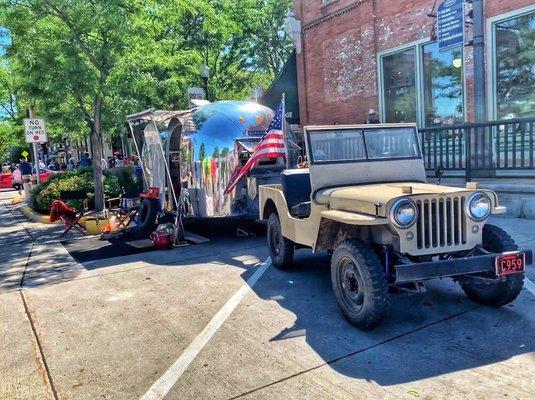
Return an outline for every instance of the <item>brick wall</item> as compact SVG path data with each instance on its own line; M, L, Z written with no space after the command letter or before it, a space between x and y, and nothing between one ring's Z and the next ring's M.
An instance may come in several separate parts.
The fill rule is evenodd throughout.
M297 18L301 20L303 29L302 36L303 50L298 59L298 80L302 123L307 124L356 123L364 121L368 108L378 108L376 53L430 37L435 21L426 14L433 12L434 0L335 0L325 4L320 0L294 0L294 7ZM486 17L491 17L530 5L534 0L485 0ZM473 92L472 49L467 47L465 51L466 98L470 99ZM473 106L469 100L467 105L469 121L473 119ZM468 38L472 34L467 32Z

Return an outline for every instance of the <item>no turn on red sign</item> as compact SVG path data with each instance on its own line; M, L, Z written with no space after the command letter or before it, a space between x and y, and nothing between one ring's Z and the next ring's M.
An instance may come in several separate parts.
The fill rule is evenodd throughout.
M27 143L43 143L48 141L46 132L45 127L45 123L44 119L30 118L24 118L24 125L26 140Z

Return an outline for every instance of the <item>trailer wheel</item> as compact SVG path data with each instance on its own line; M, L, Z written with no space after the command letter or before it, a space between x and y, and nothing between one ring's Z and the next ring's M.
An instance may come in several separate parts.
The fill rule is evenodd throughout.
M379 325L385 317L388 306L388 300L387 283L380 260L377 255L367 243L359 240L345 240L338 245L334 251L331 261L331 276L333 289L341 311L345 318L353 325L362 330L369 330Z
M287 270L293 268L293 262L295 245L294 242L284 237L282 233L279 217L277 213L273 212L269 217L267 227L267 237L269 254L273 265L278 269L283 270Z
M501 307L515 300L523 288L524 272L512 275L507 275L503 281L488 282L475 280L468 277L459 280L461 288L468 297L475 302L484 305L495 307ZM483 246L486 250L497 253L512 251L516 251L518 247L508 233L498 227L486 224L483 229ZM488 273L484 275L485 278L496 279L497 277L495 273Z

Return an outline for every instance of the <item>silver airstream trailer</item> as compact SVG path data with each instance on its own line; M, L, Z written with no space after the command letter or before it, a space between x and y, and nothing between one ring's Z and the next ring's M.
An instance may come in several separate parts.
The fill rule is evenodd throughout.
M224 194L233 172L246 163L256 146L261 140L273 117L273 110L254 102L244 101L220 101L201 105L191 110L171 111L150 109L127 117L127 125L133 138L135 149L142 161L146 187L156 187L160 189L160 208L172 211L181 211L182 215L188 217L233 217L258 218L258 185L278 183L280 180L280 172L288 166L283 158L267 160L261 163L248 174L246 178L241 180L229 194Z

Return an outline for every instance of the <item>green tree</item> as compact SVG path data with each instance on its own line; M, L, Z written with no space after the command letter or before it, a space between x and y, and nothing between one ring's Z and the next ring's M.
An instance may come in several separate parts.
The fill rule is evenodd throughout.
M35 101L37 110L51 110L47 113L53 121L57 115L57 122L66 127L79 126L81 120L89 127L95 174L95 210L101 210L104 206L103 176L100 161L102 157L102 142L103 110L111 92L109 81L119 58L128 51L130 39L135 34L133 20L141 7L141 2L121 0L3 0L0 5L3 9L2 24L8 28L14 42L9 54L18 73L26 78L22 86L27 97Z
M245 98L251 88L259 84L267 85L279 71L291 49L291 44L283 30L283 18L292 0L100 0L0 0L0 25L7 28L14 44L8 46L7 59L17 82L15 100L23 110L29 105L34 107L38 115L47 118L47 127L53 137L82 137L89 133L95 168L95 207L100 210L103 205L101 159L103 135L123 134L125 115L147 108L181 109L187 105L186 89L200 84L199 68L204 62L211 68L210 91L212 99Z
M0 60L0 163L18 160L21 151L27 148L24 138L22 126L22 116L19 110L17 91L17 80L8 63Z

